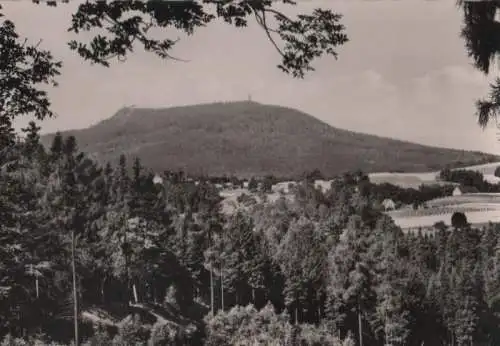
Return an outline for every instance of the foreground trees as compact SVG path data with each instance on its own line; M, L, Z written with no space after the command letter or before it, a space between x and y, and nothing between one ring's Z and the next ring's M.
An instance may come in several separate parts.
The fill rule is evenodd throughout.
M469 57L473 60L474 65L477 69L485 74L489 73L491 69L491 65L500 52L500 24L497 20L497 13L500 8L500 2L496 0L490 1L471 1L459 0L458 3L463 11L464 19L464 24L462 30L462 34ZM476 102L477 115L480 126L485 127L492 121L495 121L500 111L500 78L497 77L490 87L490 92L488 96Z
M452 228L441 225L434 235L404 234L386 217L373 210L365 179L339 178L326 196L306 182L297 188L295 201L280 198L275 202L257 201L230 215L221 214L217 192L210 183L165 178L163 184L154 184L152 177L137 160L129 164L124 156L117 164L101 167L78 152L75 139L56 136L50 150L43 150L38 141L38 127L31 123L26 142L13 142L2 157L0 175L1 235L0 256L0 334L29 339L39 337L68 344L75 336L71 325L77 321L79 342L104 342L108 344L145 343L149 340L187 344L211 343L234 344L240 333L256 340L289 340L291 344L303 340L306 344L425 345L494 345L499 341L498 268L498 227L491 225L484 229L473 229L465 223ZM112 320L127 317L119 324Z

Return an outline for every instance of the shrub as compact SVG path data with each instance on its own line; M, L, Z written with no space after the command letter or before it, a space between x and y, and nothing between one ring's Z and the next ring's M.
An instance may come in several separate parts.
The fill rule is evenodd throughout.
M256 191L258 187L258 183L256 179L252 177L249 182L248 187L249 191L254 192Z
M169 305L178 310L179 310L179 306L180 296L179 298L180 293L177 288L175 284L171 284L168 289L164 299L164 302Z
M184 326L179 326L172 323L167 323L165 324L158 324L153 327L151 334L150 344L155 345L163 346L170 345L190 345L194 344L196 345L200 344L201 337L198 335L199 331L197 327L191 324L186 327Z
M84 346L94 346L107 345L111 345L113 341L113 339L110 335L106 329L106 327L102 325L97 325L94 330L94 335L86 341L83 345Z
M496 168L494 172L494 174L496 177L500 177L500 166L496 167Z
M301 345L332 345L337 346L343 345L340 341L337 336L333 334L331 329L330 329L325 325L316 326L308 324L302 324L300 328L299 340Z
M207 337L205 341L205 345L211 345L215 346L252 344L275 345L284 345L288 334L290 335L291 326L288 321L288 317L284 314L278 315L275 312L273 307L269 305L258 312L252 304L245 307L237 306L226 312L220 312L214 316L210 315L206 317L206 329Z
M119 330L118 333L113 340L112 345L121 346L127 346L146 345L150 337L151 332L149 328L141 324L139 319L136 315L133 318L123 324Z
M27 340L22 338L16 338L9 334L7 334L1 342L0 345L3 346L64 346L64 345L46 340L46 339L43 335L30 337Z
M460 212L456 212L452 215L451 222L451 223L453 227L458 229L461 228L466 227L468 223L467 219L464 213Z
M151 333L151 337L150 341L152 345L164 346L167 345L173 345L176 339L178 332L178 328L169 323L167 324L158 324L152 329Z
M0 345L3 346L27 346L28 344L26 341L20 338L14 338L11 334L7 334L2 341Z
M245 307L237 306L226 312L219 312L216 316L208 315L205 319L207 336L205 341L205 345L221 346L230 345L286 345L293 344L317 346L354 346L352 339L346 338L343 342L334 334L334 330L324 325L316 326L308 324L293 326L289 322L289 316L285 313L277 314L271 304L269 304L259 311L255 309L253 305L249 305Z

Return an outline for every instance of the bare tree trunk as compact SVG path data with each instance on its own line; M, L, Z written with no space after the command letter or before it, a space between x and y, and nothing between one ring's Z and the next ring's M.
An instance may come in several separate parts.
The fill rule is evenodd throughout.
M75 253L75 234L73 229L71 232L71 237L72 259L72 272L73 286L74 320L74 332L75 346L79 346L78 323L78 300L76 280L76 276Z
M105 285L106 278L105 276L101 282L101 296L102 304L105 304L106 300L105 299L105 287L104 289Z
M363 346L363 339L362 322L361 312L358 304L358 323L359 341L359 345L362 346Z
M223 271L222 262L221 264L221 272L220 276L221 284L221 307L223 313L224 311L224 292Z
M38 275L35 274L35 280L36 294L36 298L39 298L39 282Z
M214 293L213 276L213 270L210 266L210 295L211 312L213 316L214 314Z
M295 305L295 325L298 325L298 302L296 302Z
M138 304L138 296L135 282L132 286L133 290L133 293L135 304Z

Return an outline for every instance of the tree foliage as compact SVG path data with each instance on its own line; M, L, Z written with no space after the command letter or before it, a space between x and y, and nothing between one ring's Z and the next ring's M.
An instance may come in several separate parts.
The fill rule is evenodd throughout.
M39 49L40 42L36 44L29 44L26 39L22 39L16 31L15 24L9 20L0 12L0 144L5 144L13 141L12 123L13 119L20 116L32 116L40 120L53 115L50 109L51 104L44 86L57 86L55 79L60 73L61 62L55 60L49 51Z
M134 50L134 44L138 44L145 50L155 54L161 58L175 59L170 52L178 40L169 38L157 39L151 34L151 30L157 28L162 29L175 28L188 35L218 19L235 27L247 27L249 18L253 17L281 56L282 61L278 66L281 70L296 77L303 77L305 72L314 70L311 65L312 61L325 54L337 57L336 48L348 41L343 27L339 22L342 16L329 10L315 9L312 14L301 14L293 19L277 9L276 2L269 0L260 0L224 1L206 0L183 2L122 0L118 1L100 1L81 4L72 18L71 31L78 33L83 31L92 32L102 28L110 37L97 34L87 43L72 40L68 45L85 59L108 67L110 59L117 58L123 59ZM291 0L282 0L281 4L290 5L296 4Z
M32 122L26 129L26 140L6 147L0 172L0 308L0 336L38 338L48 345L52 340L67 344L72 338L71 328L66 328L72 317L71 278L71 233L76 234L75 264L77 294L81 309L77 316L82 341L89 343L105 340L110 344L142 343L147 342L186 344L236 344L249 339L264 343L286 340L307 344L322 345L362 343L371 345L453 343L458 345L498 343L499 334L498 232L493 224L483 229L453 222L453 232L444 224L436 226L435 235L404 233L386 216L372 209L372 187L363 173L349 174L335 179L331 190L324 193L304 180L292 192L294 198L281 197L274 202L260 198L229 215L222 213L218 191L212 183L165 173L162 184L154 184L152 175L138 160L128 161L124 155L116 164L101 166L79 152L74 138L57 135L48 151L39 142L39 127ZM110 323L117 333L89 328L83 316L92 316L94 323ZM116 316L120 323L111 322L96 315L96 309Z
M464 22L461 35L464 39L467 52L469 56L473 61L475 67L483 73L488 74L493 60L498 57L500 50L500 24L496 19L496 15L500 5L499 1L472 1L458 0L458 4L463 9ZM500 109L500 78L496 78L494 82L490 84L490 92L487 97L476 101L476 112L480 126L485 127L492 121L497 119Z

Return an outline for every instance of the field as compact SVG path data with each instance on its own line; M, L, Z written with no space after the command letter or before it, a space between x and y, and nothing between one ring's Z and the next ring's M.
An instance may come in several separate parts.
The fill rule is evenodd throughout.
M478 225L485 224L489 222L500 222L500 194L490 193L473 193L456 196L452 196L431 200L426 203L426 208L414 210L410 207L399 210L388 212L387 214L392 217L397 225L406 230L411 229L432 227L436 223L441 221L449 225L454 212L464 212L470 224ZM438 181L439 172L418 173L389 173L391 172L369 174L370 180L374 183L390 183L405 188L416 188L423 184L452 184L447 182ZM494 171L500 164L499 162L465 167L461 169L476 171L482 173L486 181L492 183L496 183L500 182L500 178L494 176Z
M439 214L408 217L393 217L394 221L401 229L406 230L431 227L438 222L443 222L447 225L451 225L451 218L454 213L447 213L443 214ZM467 212L465 213L470 224L477 225L486 224L490 222L496 223L500 222L500 208L496 210Z
M458 196L451 196L435 199L427 202L426 207L416 210L409 206L398 210L387 212L402 229L407 229L432 227L436 223L441 221L450 225L452 214L459 211L465 213L470 223L479 225L490 222L500 222L500 193L471 193ZM422 173L400 173L382 172L369 174L370 181L377 184L390 183L405 188L417 188L423 184L454 184L454 183L438 181L439 171ZM239 206L237 199L241 194L254 195L246 189L221 190L221 197L223 197L223 211L230 214ZM485 177L490 177L490 182L495 182L500 180L492 174L500 162L495 163L466 167L462 169L473 170L483 173ZM273 186L273 192L267 195L268 201L276 201L281 195L280 190L287 190L289 184L294 182L287 181ZM324 191L329 189L331 181L323 181L317 180L314 185ZM284 193L288 199L292 195ZM253 196L258 200L258 196Z
M444 184L450 184L457 185L454 183L444 182L439 180L439 171L431 171L433 172L415 173L406 173L384 172L373 173L369 174L370 181L377 184L388 183L405 188L417 188L421 185ZM490 183L495 184L500 182L500 178L493 175L496 167L500 166L500 162L494 162L492 163L464 167L460 169L476 171L482 173L484 177L484 179Z
M463 212L466 216L469 222L476 225L485 224L489 222L500 222L500 194L476 193L478 194L467 194L459 196L453 196L437 199L427 202L427 208L415 210L408 208L387 212L388 215L392 217L396 224L403 229L407 229L431 227L436 223L441 221L449 225L454 212Z
M429 201L426 203L429 208L441 208L447 206L452 206L468 204L500 204L500 193L471 193L458 196L450 196L436 199Z
M443 184L437 180L438 172L416 173L399 173L381 172L379 173L375 173L369 174L370 182L377 184L388 183L399 186L405 188L417 188L423 184Z

